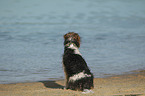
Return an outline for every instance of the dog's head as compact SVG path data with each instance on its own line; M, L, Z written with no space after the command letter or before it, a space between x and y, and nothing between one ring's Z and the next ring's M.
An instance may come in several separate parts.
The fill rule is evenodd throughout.
M74 43L79 49L80 45L80 37L77 33L71 32L70 32L64 35L64 45L66 46L68 44Z

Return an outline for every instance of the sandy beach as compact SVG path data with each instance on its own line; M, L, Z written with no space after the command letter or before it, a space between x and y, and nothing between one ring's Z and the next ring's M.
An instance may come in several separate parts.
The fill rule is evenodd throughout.
M44 81L25 83L7 84L0 84L0 96L145 96L145 70L142 70L138 71L134 71L134 73L130 74L120 75L104 78L95 78L94 81L94 87L93 91L94 93L83 94L83 93L79 91L75 91L62 89L64 86L64 80L52 81Z

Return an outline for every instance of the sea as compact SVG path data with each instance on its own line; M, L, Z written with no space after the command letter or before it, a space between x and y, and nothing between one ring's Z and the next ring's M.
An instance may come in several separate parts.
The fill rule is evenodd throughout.
M65 78L62 63L62 56L64 51L63 40L64 42L63 35L69 32L74 32L78 33L81 37L81 44L80 51L83 57L86 61L89 67L95 78L103 78L108 76L119 75L136 70L145 69L145 0L0 0L0 84L4 84L24 82L31 82L47 80L59 80Z

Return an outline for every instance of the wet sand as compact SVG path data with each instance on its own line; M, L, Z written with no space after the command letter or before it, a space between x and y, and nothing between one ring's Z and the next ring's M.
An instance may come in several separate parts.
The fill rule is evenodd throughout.
M78 91L66 90L62 89L64 86L64 80L52 81L43 81L27 83L6 84L0 84L0 96L145 96L145 70L137 70L139 71L134 71L134 73L122 75L120 75L104 78L95 78L94 81L94 88L92 91L95 93L82 94L82 92Z

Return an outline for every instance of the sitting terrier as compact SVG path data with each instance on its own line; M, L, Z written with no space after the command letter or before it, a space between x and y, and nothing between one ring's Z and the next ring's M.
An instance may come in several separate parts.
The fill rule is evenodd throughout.
M93 82L93 78L94 78L92 73L91 73L89 68L88 68L87 64L83 58L79 50L80 44L80 37L77 33L71 32L70 32L64 35L64 46L63 63L64 70L66 81L65 80L66 85L66 89L76 90L81 91L88 92L92 91L89 89L92 89L94 87Z

